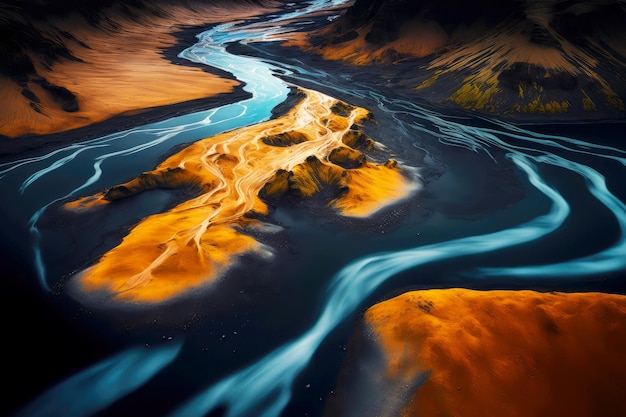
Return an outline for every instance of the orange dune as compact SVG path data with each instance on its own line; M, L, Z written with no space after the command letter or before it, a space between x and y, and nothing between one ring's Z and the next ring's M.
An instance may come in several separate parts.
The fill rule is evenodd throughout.
M299 104L283 117L201 140L167 159L154 170L99 194L68 203L65 207L71 210L89 210L155 188L189 188L196 191L196 196L166 212L147 217L131 230L119 245L101 257L97 264L77 276L78 287L86 293L105 293L115 300L142 303L159 303L214 282L244 253L255 253L271 257L271 250L249 235L261 223L246 216L253 213L269 214L268 202L279 204L286 195L301 200L322 196L328 208L346 216L369 216L385 206L408 196L417 187L403 175L398 164L390 162L381 165L371 161L352 147L344 157L331 156L335 150L348 147L347 143L371 149L378 148L372 140L354 130L359 122L370 115L367 110L345 104L315 91L305 90L305 96ZM342 165L357 160L358 166L347 168L332 163L331 158ZM339 191L328 195L321 192L329 188Z
M31 79L25 86L36 95L39 102L34 103L22 94L22 87L8 78L0 76L0 106L3 110L0 117L0 135L15 137L28 134L46 134L64 131L102 121L116 115L136 113L148 108L184 102L231 92L239 82L208 73L199 68L173 64L162 55L163 50L176 44L174 33L186 27L236 20L266 12L271 9L247 4L230 4L226 7L208 3L194 3L194 6L170 5L166 6L146 5L147 9L136 9L134 19L114 7L105 10L100 17L99 26L94 26L78 15L62 18L52 17L46 22L31 22L43 33L54 39L60 39L59 30L70 34L75 38L61 41L77 60L62 58L50 66L37 56L31 56L38 75L53 85L65 88L76 96L78 107L77 111L66 111L51 94Z
M364 319L373 332L374 341L380 346L386 358L385 379L408 385L421 375L427 375L425 382L410 394L400 416L497 416L501 417L534 416L626 416L626 355L626 296L599 293L542 293L530 291L476 291L461 289L410 292L373 306L366 313Z

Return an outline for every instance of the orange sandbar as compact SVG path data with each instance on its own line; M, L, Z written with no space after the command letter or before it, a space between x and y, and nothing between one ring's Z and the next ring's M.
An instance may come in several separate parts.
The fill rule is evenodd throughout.
M255 252L267 257L271 251L247 234L247 229L260 223L245 216L251 213L269 214L269 205L259 197L261 190L268 201L279 202L282 194L288 192L305 200L315 195L326 187L336 186L339 191L328 202L328 207L346 216L368 216L385 206L408 196L416 188L395 163L378 164L356 156L361 154L356 149L346 153L356 159L359 166L344 168L329 161L329 156L334 150L349 146L345 143L374 144L355 133L354 126L370 114L364 109L350 106L315 91L305 90L305 96L295 108L283 117L200 140L167 159L154 170L143 174L135 179L99 194L68 203L65 207L72 210L88 210L150 189L185 187L195 191L197 196L182 203L167 212L149 216L132 229L119 245L101 257L97 264L80 274L77 281L84 292L103 292L118 300L146 303L162 302L213 282L242 254ZM351 158L337 158L342 164Z
M473 291L461 289L410 292L374 306L366 312L365 318L387 358L387 378L409 382L425 372L430 372L426 382L414 392L401 416L497 416L501 417L542 416L609 416L626 415L624 396L626 389L626 296L599 293L542 293L530 291Z

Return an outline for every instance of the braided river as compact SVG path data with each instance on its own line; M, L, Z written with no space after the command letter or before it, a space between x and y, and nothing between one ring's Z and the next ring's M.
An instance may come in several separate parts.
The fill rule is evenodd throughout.
M14 416L118 416L122 415L264 417L322 415L326 398L331 397L355 319L371 304L410 289L459 287L481 289L534 289L544 291L593 291L626 293L626 145L624 141L626 122L516 125L498 120L450 112L410 100L376 84L352 80L349 72L313 67L294 56L280 54L275 44L282 34L336 15L331 10L345 2L320 0L287 5L282 12L261 19L217 25L199 34L197 43L180 53L180 57L230 72L251 96L245 100L90 139L0 159L0 212L6 225L0 238L31 267L24 275L32 279L32 314L52 315L66 330L56 339L42 341L35 354L43 356L35 363L56 362L41 384L36 384ZM117 244L132 226L145 217L167 210L183 197L172 190L156 189L89 213L63 211L62 204L103 191L155 168L169 154L201 139L272 120L274 111L299 86L368 110L376 122L366 125L366 133L412 174L417 190L408 197L365 218L330 217L295 206L273 208L259 235L269 254L244 255L211 289L159 306L107 305L97 297L82 299L71 289L74 277ZM77 357L62 349L66 344L94 352Z

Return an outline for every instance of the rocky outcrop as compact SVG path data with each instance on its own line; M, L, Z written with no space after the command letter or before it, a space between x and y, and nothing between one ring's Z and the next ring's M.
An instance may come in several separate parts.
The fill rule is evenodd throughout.
M291 171L280 171L260 190L259 197L275 206L280 205L282 201L286 200L298 203L304 200L314 199L325 205L345 195L348 191L347 178L343 169L335 164L324 164L316 156L310 156L303 163L298 165Z
M201 178L187 171L180 167L174 167L152 172L143 173L133 180L125 184L112 187L103 193L103 198L108 201L116 201L136 195L146 191L157 189L188 189L197 193L210 189L210 184L205 184L201 185L203 182Z
M366 311L355 332L336 392L325 412L325 417L352 416L495 416L504 417L550 415L573 416L626 415L623 393L626 389L626 359L623 354L626 344L626 296L600 293L545 293L530 291L477 291L461 289L411 291L375 305Z
M359 146L361 142L371 144L369 151L373 150L375 142L357 129L350 129L342 137L342 142L351 144L335 147L326 156L326 161L322 161L315 156L310 156L306 160L289 171L279 170L270 181L266 183L259 193L260 198L272 205L277 206L285 203L298 204L306 200L306 205L313 205L328 206L348 194L351 179L350 170L355 170L364 166L368 162L365 154L349 145ZM289 132L288 136L296 143L301 143L300 138L305 137L302 133L296 134ZM277 146L281 146L285 142L280 142ZM356 137L360 138L360 142L354 139Z

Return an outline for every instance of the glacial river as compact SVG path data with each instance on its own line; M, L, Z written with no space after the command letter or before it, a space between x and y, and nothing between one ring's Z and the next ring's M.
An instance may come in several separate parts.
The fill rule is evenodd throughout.
M1 212L6 225L2 238L31 263L38 291L75 324L72 342L105 345L91 365L79 364L61 353L49 360L66 361L71 375L60 373L48 388L35 392L15 416L53 416L61 409L66 417L122 415L183 416L225 415L235 417L319 416L334 387L355 318L372 303L407 289L453 287L626 292L626 208L624 123L607 123L521 127L498 121L447 114L388 94L383 88L351 81L349 74L332 74L310 67L294 58L275 56L268 47L263 58L228 52L227 46L236 43L259 44L284 31L309 22L308 14L346 2L320 0L287 6L282 13L250 22L218 25L198 35L198 43L180 53L181 57L231 72L253 96L240 102L178 117L89 140L0 160ZM301 84L371 111L378 124L367 133L389 149L399 161L424 172L423 190L411 200L362 222L327 219L295 208L279 208L271 215L281 231L269 239L277 245L274 260L244 263L203 299L193 299L174 308L117 311L95 304L84 306L64 291L66 282L120 240L120 235L143 217L166 209L178 197L167 191L155 190L96 216L62 213L61 203L98 192L150 170L176 149L203 138L270 119L274 108L286 99L291 87ZM81 328L89 335L89 342L82 341Z

